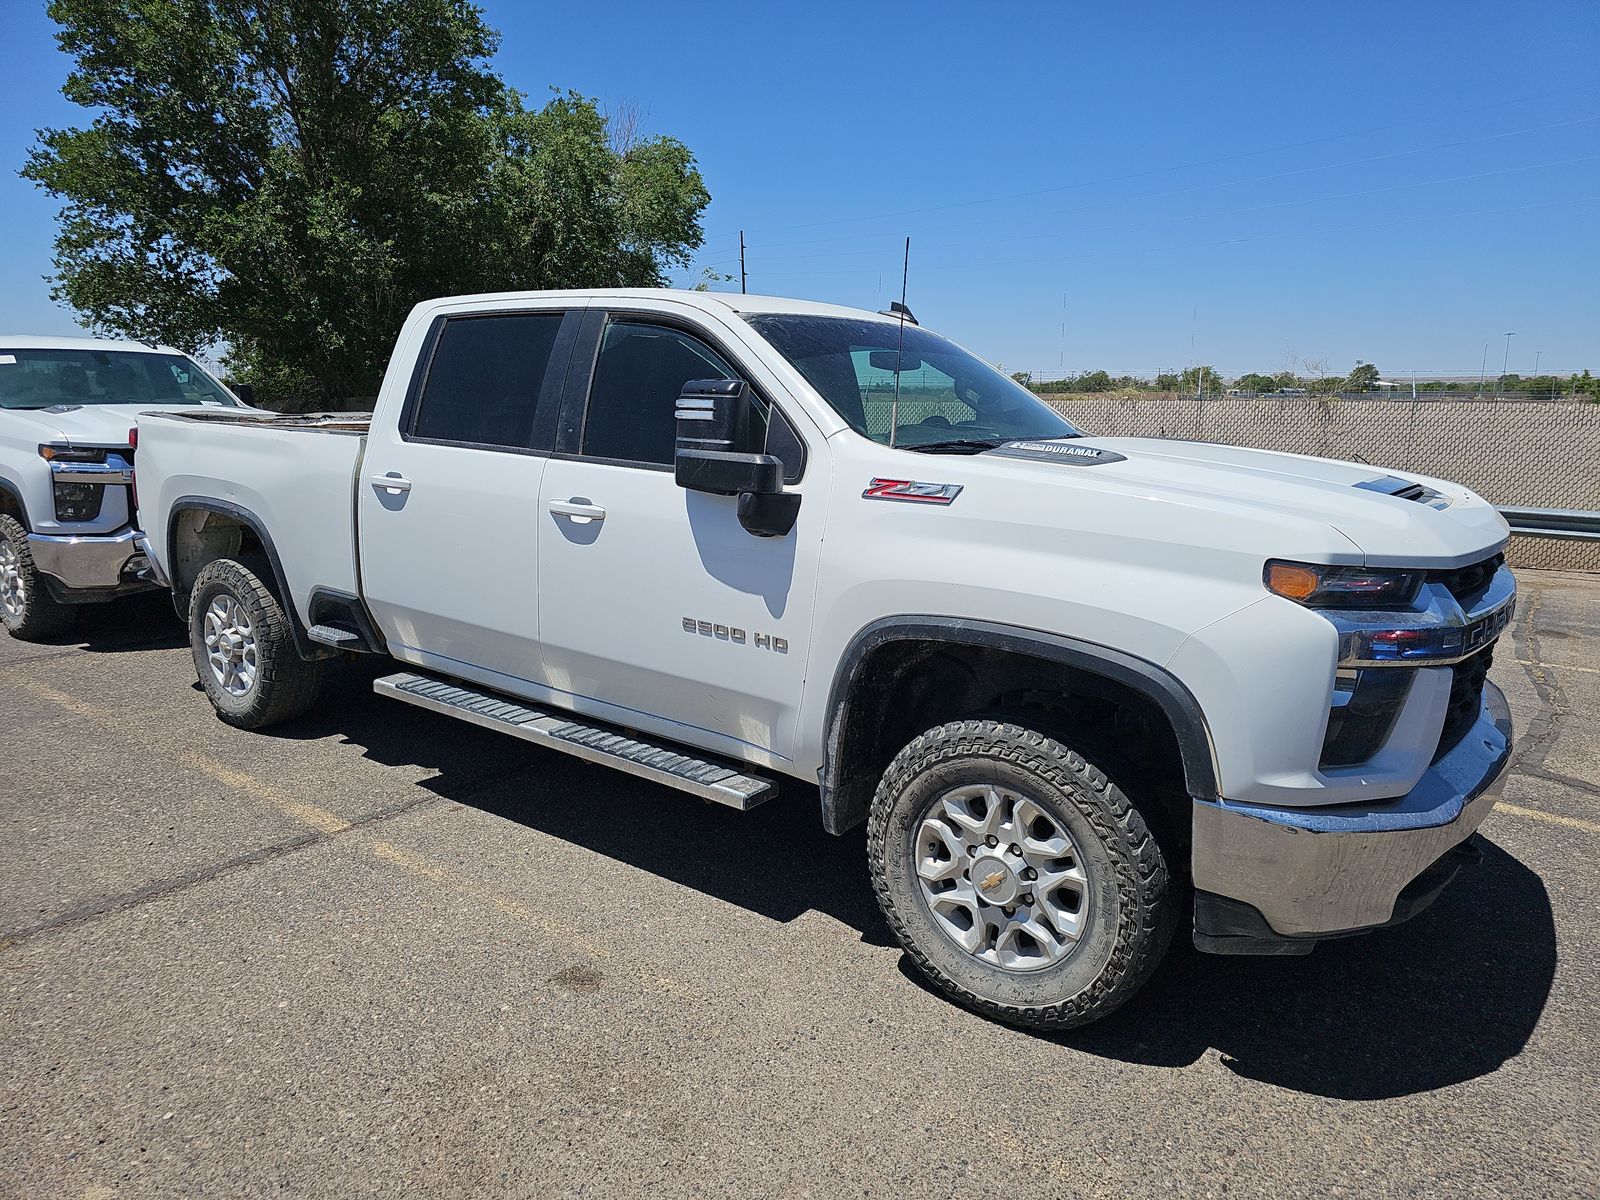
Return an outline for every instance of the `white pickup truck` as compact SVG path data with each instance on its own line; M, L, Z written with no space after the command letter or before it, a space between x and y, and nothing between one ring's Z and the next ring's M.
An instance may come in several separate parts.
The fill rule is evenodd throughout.
M1182 921L1202 949L1224 953L1301 953L1318 940L1403 920L1427 904L1475 849L1468 842L1497 794L1511 745L1507 707L1484 675L1515 600L1503 519L1483 499L1452 483L1324 460L1204 444L1088 436L976 356L896 313L749 296L643 290L505 294L421 303L404 324L373 415L296 418L197 412L139 418L140 517L154 563L187 618L199 679L223 720L253 729L306 711L328 659L359 651L398 660L379 693L745 810L773 794L777 776L808 784L832 833L867 822L868 871L890 926L922 971L959 1002L1016 1024L1063 1027L1102 1017L1140 987Z
M0 621L13 636L32 639L61 632L83 605L154 587L145 555L136 547L129 491L133 458L128 434L138 413L160 407L236 407L239 401L189 357L170 347L83 338L0 334Z

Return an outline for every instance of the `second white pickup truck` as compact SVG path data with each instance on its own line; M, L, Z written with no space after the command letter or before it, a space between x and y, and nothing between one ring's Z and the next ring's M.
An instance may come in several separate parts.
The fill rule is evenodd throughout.
M888 921L910 956L950 996L1020 1025L1067 1027L1104 1016L1140 987L1189 913L1196 944L1215 953L1304 953L1319 939L1400 921L1425 906L1474 851L1469 840L1497 794L1511 748L1507 708L1485 672L1515 599L1503 520L1481 498L1451 483L1362 466L1212 445L1088 436L983 361L908 318L790 300L645 290L515 294L438 300L417 306L402 331L373 415L297 418L206 412L140 417L137 468L143 537L189 626L198 677L223 720L252 729L311 707L325 663L351 652L390 655L402 669L376 682L380 693L744 810L771 796L776 776L809 784L833 833L868 822L868 871Z

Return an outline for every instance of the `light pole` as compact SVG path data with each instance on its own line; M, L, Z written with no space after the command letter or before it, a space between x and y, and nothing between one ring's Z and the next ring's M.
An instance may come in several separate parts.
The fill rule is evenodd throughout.
M1481 397L1486 377L1486 370L1487 354L1489 347L1489 343L1485 343L1480 368L1480 380L1478 392Z
M1508 368L1510 340L1516 333L1512 331L1505 334L1506 341L1505 354L1503 360L1502 374L1498 391L1504 388L1504 379Z

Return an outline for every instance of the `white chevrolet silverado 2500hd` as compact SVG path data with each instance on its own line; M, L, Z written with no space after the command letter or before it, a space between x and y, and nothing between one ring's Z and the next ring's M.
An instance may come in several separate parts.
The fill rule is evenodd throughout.
M238 400L181 351L143 344L82 338L0 335L0 620L14 637L40 638L64 629L81 605L156 586L131 521L129 489L133 457L128 435L137 413L159 407L236 406Z
M952 997L1001 1019L1036 1026L1078 1025L1111 1011L1149 976L1193 894L1193 938L1222 953L1301 953L1319 939L1399 921L1425 905L1474 850L1466 844L1496 796L1511 746L1506 705L1484 674L1515 597L1502 518L1459 485L1364 466L1214 445L1082 435L1049 407L964 349L898 317L781 299L644 290L476 296L420 304L405 323L372 417L267 418L202 412L141 418L138 472L143 529L189 629L199 678L222 719L252 729L311 706L325 658L351 651L388 654L405 668L376 682L383 694L744 809L766 798L781 775L818 786L824 826L837 834L867 821L868 872L891 927L918 965Z

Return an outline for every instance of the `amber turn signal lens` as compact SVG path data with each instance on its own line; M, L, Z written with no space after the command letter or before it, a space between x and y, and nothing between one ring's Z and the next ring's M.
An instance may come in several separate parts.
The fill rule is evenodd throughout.
M1318 572L1308 566L1283 562L1274 562L1269 565L1265 582L1270 590L1282 596L1298 601L1303 601L1316 594L1321 582Z

